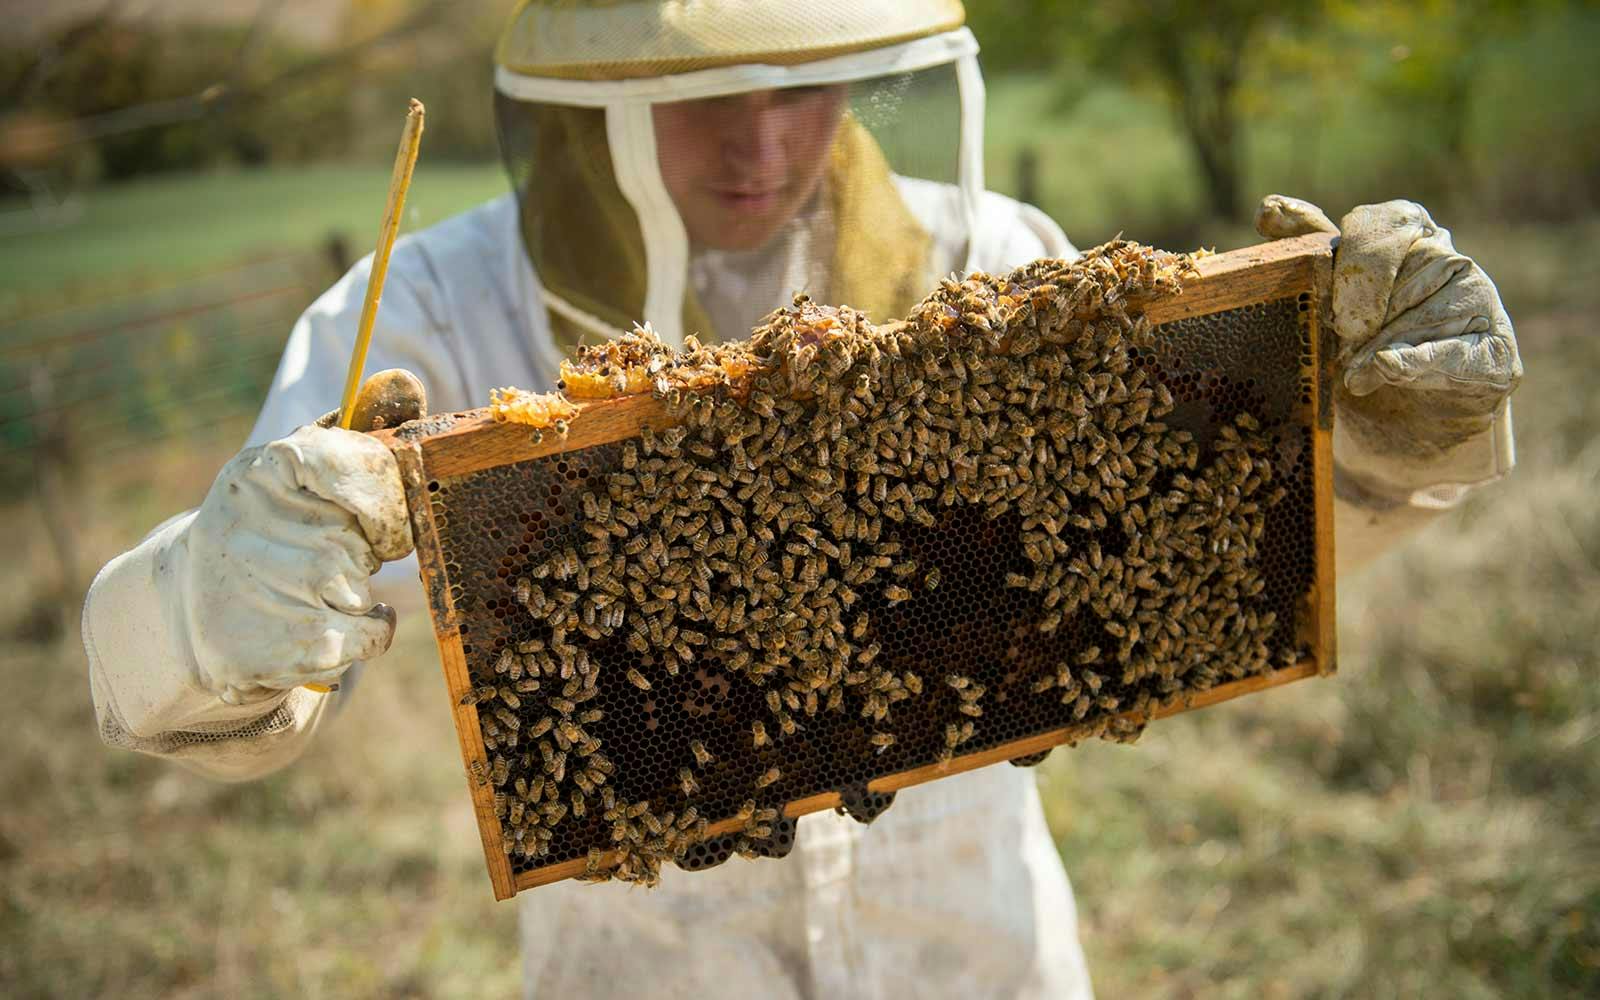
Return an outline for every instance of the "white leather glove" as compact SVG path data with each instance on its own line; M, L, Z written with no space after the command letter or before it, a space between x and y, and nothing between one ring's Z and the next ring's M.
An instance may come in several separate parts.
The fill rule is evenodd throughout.
M222 470L189 529L186 549L178 559L194 660L207 686L230 705L311 682L331 683L352 663L377 656L388 648L395 629L394 611L371 600L367 579L386 561L402 558L413 548L409 520L397 464L388 449L370 437L349 431L306 427L283 439L240 454Z
M1335 453L1344 474L1357 478L1360 488L1396 502L1423 503L1429 491L1472 485L1502 476L1513 464L1507 400L1523 373L1512 326L1493 283L1473 261L1455 251L1448 230L1438 226L1420 205L1400 200L1355 208L1335 227L1317 207L1299 199L1270 194L1259 207L1255 227L1264 237L1276 239L1316 232L1341 233L1335 252L1332 285L1333 326L1340 342Z
M371 601L367 580L384 561L402 558L413 544L399 469L387 447L359 433L308 425L285 438L242 452L223 468L197 512L169 524L103 569L85 606L84 633L104 733L122 732L134 738L128 745L180 729L201 731L261 715L300 684L334 681L352 663L377 656L388 648L396 625L393 610Z

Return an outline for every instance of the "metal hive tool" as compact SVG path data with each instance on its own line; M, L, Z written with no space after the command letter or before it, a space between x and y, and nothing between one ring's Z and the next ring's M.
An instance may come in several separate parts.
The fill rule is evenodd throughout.
M1049 664L1078 657L1103 637L1083 615L1046 634L1036 630L1040 595L1006 583L1019 566L1016 511L994 516L972 503L944 507L934 525L896 524L894 536L923 570L938 569L938 583L896 603L866 595L879 661L920 670L932 693L896 704L893 746L871 745L873 727L853 712L817 712L788 736L777 731L760 687L719 666L719 654L705 652L674 677L653 671L647 691L623 678L641 658L618 634L572 640L606 670L589 704L604 715L587 730L605 746L618 801L660 803L680 819L690 803L702 818L698 842L676 860L689 871L721 863L736 849L779 857L793 845L795 816L836 807L865 822L890 806L897 789L994 763L1036 764L1052 747L1109 731L1126 733L1147 721L1334 669L1330 363L1333 351L1326 314L1331 251L1327 236L1310 236L1204 258L1176 297L1151 300L1142 310L1156 329L1155 347L1137 352L1137 365L1175 397L1166 424L1192 432L1205 462L1240 412L1256 418L1284 493L1267 514L1256 560L1264 587L1252 607L1271 660L1266 669L1192 690L1156 690L1153 676L1125 685L1108 675L1103 700L1143 706L1135 714L1038 694L1033 685ZM406 482L420 561L494 891L498 898L610 864L613 826L595 810L573 817L564 805L540 856L515 856L496 796L515 796L484 735L531 727L547 712L554 683L521 695L516 706L475 704L470 691L504 685L507 652L547 641L515 592L534 566L585 537L585 493L604 495L608 475L621 469L625 441L672 425L662 402L645 394L582 404L565 439L489 419L485 411L431 417L379 435L396 451ZM951 757L945 735L963 696L943 679L954 674L987 691L983 714ZM1117 552L1129 544L1114 523L1104 530L1061 529L1070 549ZM774 767L782 776L754 795L768 812L759 842L743 841L753 787ZM712 754L691 797L680 788L682 767L697 757L695 742ZM763 747L752 746L751 726L764 719L772 730Z

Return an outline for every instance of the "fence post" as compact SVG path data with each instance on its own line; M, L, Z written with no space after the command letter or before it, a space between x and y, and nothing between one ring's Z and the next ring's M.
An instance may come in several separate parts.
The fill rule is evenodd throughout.
M328 233L323 244L325 258L329 263L336 279L343 276L350 268L353 263L349 238L343 231L333 230Z
M1017 153L1015 164L1015 174L1017 197L1020 202L1038 207L1038 156L1033 146L1023 146Z
M36 443L34 450L35 486L40 509L59 567L61 587L60 608L64 624L70 623L82 598L75 512L81 502L72 496L72 443L66 411L57 407L54 379L47 363L40 362L31 367L30 390L35 416Z

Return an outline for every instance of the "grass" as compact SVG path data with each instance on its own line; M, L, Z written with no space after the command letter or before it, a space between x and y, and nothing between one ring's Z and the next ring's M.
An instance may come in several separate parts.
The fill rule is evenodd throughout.
M383 165L325 165L301 168L247 170L160 177L83 195L83 216L69 226L18 236L0 236L0 316L37 300L103 295L108 288L128 287L261 254L311 247L335 231L346 235L355 254L368 253L375 242L391 173ZM405 230L432 224L506 190L504 174L498 164L469 165L421 163L406 202Z

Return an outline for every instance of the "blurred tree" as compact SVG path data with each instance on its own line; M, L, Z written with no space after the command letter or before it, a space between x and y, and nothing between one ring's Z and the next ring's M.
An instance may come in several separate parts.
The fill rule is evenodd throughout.
M1053 0L1013 0L1007 3L971 5L970 20L995 66L1033 68L1075 64L1135 85L1153 86L1170 104L1203 176L1209 211L1219 218L1237 220L1242 208L1242 145L1249 62L1282 38L1311 28L1326 11L1325 0L1287 0L1269 5L1256 0L1152 0L1133 4L1112 0L1058 3Z
M373 60L352 88L360 118L382 122L380 129L371 129L360 152L388 156L394 141L393 111L411 97L422 99L429 109L426 148L429 161L451 160L480 162L497 158L499 151L492 112L493 48L511 3L477 1L446 4L427 30L415 33L402 44L389 46ZM362 0L347 11L347 38L371 32L375 24L399 22L401 11L418 6L418 0Z
M1474 100L1478 96L1485 68L1496 48L1529 31L1532 26L1565 9L1594 8L1596 4L1577 0L1341 0L1330 5L1339 23L1367 42L1366 86L1377 99L1403 111L1418 138L1418 182L1428 190L1451 196L1462 196L1468 177Z
M71 22L26 48L0 43L0 103L10 134L27 125L21 140L0 141L0 195L29 188L17 167L32 168L43 155L64 159L76 149L93 148L100 174L113 180L162 171L234 163L325 158L347 151L357 124L349 96L375 76L410 73L419 67L419 54L445 62L457 59L464 43L463 26L480 7L443 0L361 0L351 7L343 38L329 49L315 49L271 31L276 0L261 0L248 23L214 25L177 20L93 17ZM384 132L392 145L392 123L386 114Z
M1508 104L1507 93L1529 92L1534 81L1558 90L1561 81L1540 62L1539 46L1551 47L1547 29L1564 24L1578 34L1570 43L1580 48L1592 37L1600 6L1595 0L1288 0L1270 5L1259 0L1147 0L1133 4L1110 0L995 0L969 6L969 22L983 44L986 70L1049 72L1068 102L1108 82L1151 90L1162 97L1196 164L1210 215L1242 220L1248 133L1253 123L1292 128L1297 169L1287 173L1302 185L1316 177L1324 116L1343 113L1342 134L1357 136L1370 159L1355 176L1329 175L1332 196L1397 191L1432 202L1480 202L1487 183L1523 173L1538 154L1516 148L1504 121L1485 132L1483 104ZM1589 196L1600 157L1566 147L1565 136L1582 134L1591 116L1593 75L1568 71L1569 94L1560 94L1561 112L1529 105L1516 134L1526 137L1539 132L1544 153L1561 152L1563 176L1521 186L1538 191L1541 205L1558 207Z
M108 179L229 162L252 164L275 158L295 159L324 150L343 136L348 124L337 78L297 73L310 59L304 50L248 28L194 25L148 26L103 19L72 24L33 50L9 49L0 52L0 93L14 101L13 110L54 126L29 151L33 159L68 158L85 147L93 148L99 172ZM250 89L262 79L278 80L268 99ZM14 177L2 176L0 193L13 186Z

